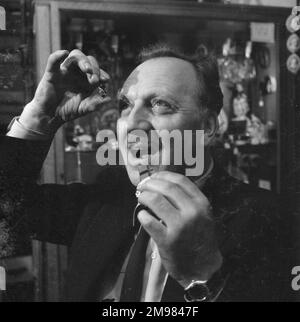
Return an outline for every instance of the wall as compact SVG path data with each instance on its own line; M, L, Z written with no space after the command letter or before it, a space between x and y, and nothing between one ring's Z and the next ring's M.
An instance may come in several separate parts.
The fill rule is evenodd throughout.
M232 0L231 3L241 4L258 5L274 6L283 7L292 7L296 5L297 4L297 0Z

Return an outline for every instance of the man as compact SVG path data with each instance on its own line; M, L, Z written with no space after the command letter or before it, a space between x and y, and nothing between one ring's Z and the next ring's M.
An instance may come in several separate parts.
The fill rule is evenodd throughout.
M109 80L108 75L100 69L95 59L77 50L55 52L49 58L45 73L32 100L25 108L19 119L13 123L6 137L1 138L1 213L2 227L9 230L12 243L20 231L34 234L34 238L72 246L67 282L66 299L73 301L217 301L275 300L284 299L283 290L285 286L282 263L285 250L284 227L281 222L274 199L269 192L256 189L231 178L214 163L208 149L217 129L217 116L222 106L222 95L220 89L216 62L210 57L187 57L167 47L159 46L144 52L144 60L127 79L120 93L120 118L118 122L118 136L119 146L124 158L128 156L127 175L122 167L111 167L100 175L99 184L91 185L76 184L66 186L52 185L37 185L35 182L52 139L57 129L64 123L100 108L111 99L99 96L98 85ZM170 165L160 165L149 179L139 184L140 179L139 168L142 156L137 157L127 139L133 131L174 130L204 130L204 141L205 149L203 174L195 178L189 178L183 175L186 165L177 165L172 161ZM146 207L133 216L137 201ZM173 151L175 146L160 147L161 151L168 148ZM140 193L135 198L135 185Z

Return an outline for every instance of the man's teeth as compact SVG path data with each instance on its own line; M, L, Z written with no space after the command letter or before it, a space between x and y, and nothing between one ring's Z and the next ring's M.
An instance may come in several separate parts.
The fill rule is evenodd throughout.
M151 155L151 151L144 150L138 149L139 150L134 150L132 151L136 158L142 158L140 157Z
M128 150L137 158L143 158L148 156L155 155L161 150L161 146L156 144L145 146L144 146L141 144L136 142L131 144L129 142L128 146Z

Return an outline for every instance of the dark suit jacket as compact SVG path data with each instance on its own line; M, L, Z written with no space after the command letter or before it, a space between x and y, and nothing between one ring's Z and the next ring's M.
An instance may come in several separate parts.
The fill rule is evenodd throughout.
M49 147L48 143L26 141L8 137L1 137L0 145L0 230L9 232L8 238L0 240L0 256L9 256L13 254L14 246L22 242L22 237L29 234L40 240L71 246L70 265L67 278L66 301L96 301L116 279L125 258L133 241L132 213L136 202L135 189L129 181L125 169L120 167L110 167L100 175L99 183L92 185L77 184L65 185L46 184L38 185L36 181ZM205 185L203 191L210 200L217 225L217 234L224 259L224 271L230 275L218 301L254 301L287 300L286 290L289 286L290 270L288 264L287 220L280 217L274 196L268 191L260 190L240 182L232 178L217 166ZM164 292L162 301L183 301L183 289L169 276Z

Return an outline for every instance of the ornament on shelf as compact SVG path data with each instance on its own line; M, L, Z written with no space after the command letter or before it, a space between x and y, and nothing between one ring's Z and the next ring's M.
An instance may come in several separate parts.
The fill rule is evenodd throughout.
M288 50L292 53L296 53L300 48L300 39L298 35L294 33L295 34L290 35L287 41L287 46Z
M233 100L233 112L235 116L232 120L235 121L243 121L247 120L247 115L250 109L249 110L248 98L246 94L242 92L241 92L237 94L237 95Z
M287 48L292 54L288 57L287 62L287 68L291 73L296 74L299 72L300 68L300 59L298 55L297 54L300 48L300 39L298 35L296 34L300 29L300 6L295 6L292 10L292 11L291 15L287 18L286 22L286 26L289 32L292 33L289 37L287 41Z
M220 75L222 79L227 80L233 83L233 84L237 84L245 80L249 80L255 78L256 74L256 69L253 60L251 59L252 47L252 42L248 41L246 45L245 49L242 53L239 47L239 50L236 45L232 45L232 41L229 37L226 41L223 46L223 57L219 61L219 67Z
M251 113L248 101L248 97L244 91L242 84L237 84L236 89L237 93L233 100L233 112L235 116L232 120L232 122L237 122L246 121L246 136L250 138L250 143L254 145L266 143L265 130L265 126L261 120L255 115Z
M287 18L286 22L286 26L289 32L293 33L299 31L300 29L300 15L299 17L300 10L300 6L293 7L291 15Z
M287 67L290 72L294 74L297 74L300 68L300 59L298 55L297 54L293 54L291 55L290 55L287 61Z

